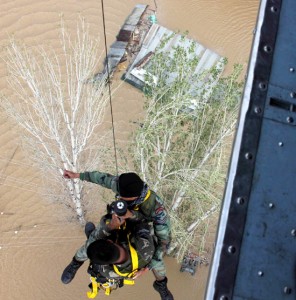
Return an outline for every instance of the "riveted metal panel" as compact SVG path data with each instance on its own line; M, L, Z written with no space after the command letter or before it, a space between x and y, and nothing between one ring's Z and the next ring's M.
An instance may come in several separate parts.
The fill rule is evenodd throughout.
M296 186L296 161L294 153L296 149L296 0L266 0L261 2L248 74L238 126L219 224L215 250L207 290L206 299L228 300L232 299L263 300L296 299L296 216L296 197L294 193Z
M296 178L295 174L296 166L296 160L293 159L296 147L296 139L290 137L296 134L294 127L271 120L265 120L263 123L252 184L245 227L240 252L239 263L234 288L233 299L284 299L295 299L296 230L296 205L295 196ZM291 289L290 295L284 293L285 288Z

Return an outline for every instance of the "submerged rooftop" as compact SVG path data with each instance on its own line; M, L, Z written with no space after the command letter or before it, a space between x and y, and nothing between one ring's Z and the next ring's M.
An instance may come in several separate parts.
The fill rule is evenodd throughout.
M140 89L144 88L145 82L145 75L147 71L145 69L163 38L172 35L174 32L156 23L156 19L155 12L150 9L148 5L139 4L135 6L132 12L128 17L117 35L116 40L111 46L108 55L109 69L111 73L115 71L119 64L124 63L126 66L126 70L122 77L127 82ZM182 39L182 34L175 34L169 42L165 46L162 51L167 52L169 56L172 49L178 45L182 44L182 47L189 47L193 41L195 45L195 55L199 58L199 62L195 70L195 74L199 74L215 66L219 69L223 68L223 59L220 55L197 42L186 37ZM106 61L105 66L101 74L106 74Z

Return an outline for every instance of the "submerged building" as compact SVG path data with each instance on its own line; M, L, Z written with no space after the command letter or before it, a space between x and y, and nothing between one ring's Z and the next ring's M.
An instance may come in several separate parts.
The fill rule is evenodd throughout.
M156 50L160 45L162 40L167 37L172 36L162 49L169 56L175 47L181 44L183 48L189 47L194 42L194 56L199 58L198 64L195 70L195 74L200 74L214 67L222 71L224 67L223 58L217 53L205 47L196 41L193 40L180 34L176 34L172 31L156 23L155 11L151 10L148 5L139 4L135 6L132 12L128 17L117 35L116 40L111 46L106 60L104 69L101 75L106 73L106 63L108 60L109 70L110 73L114 72L120 64L125 64L125 70L121 78L139 89L143 89L145 82L145 76L148 72L149 62L153 57ZM209 92L215 83L215 81L210 81ZM192 102L192 109L196 105ZM154 81L157 81L157 76L155 76ZM197 90L193 83L193 89ZM174 76L174 74L169 74L169 76ZM204 85L204 82L199 83Z

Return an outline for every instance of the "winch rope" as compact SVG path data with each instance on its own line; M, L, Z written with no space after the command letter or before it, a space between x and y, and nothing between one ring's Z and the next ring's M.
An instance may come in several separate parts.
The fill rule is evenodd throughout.
M113 137L113 144L115 161L116 171L117 176L118 174L118 170L117 155L115 137L114 121L113 112L112 101L111 90L110 75L109 64L107 46L106 30L105 17L104 6L104 2L105 1L101 0L102 13L103 29L104 34L105 54L106 64L107 76L107 80L109 95L109 99L111 116L111 120Z

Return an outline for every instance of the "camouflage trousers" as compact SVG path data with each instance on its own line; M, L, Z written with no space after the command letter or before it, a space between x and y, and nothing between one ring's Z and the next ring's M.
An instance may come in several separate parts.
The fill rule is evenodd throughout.
M160 260L152 259L149 265L150 268L153 272L157 280L158 279L163 279L161 278L166 277L166 269L163 258Z

